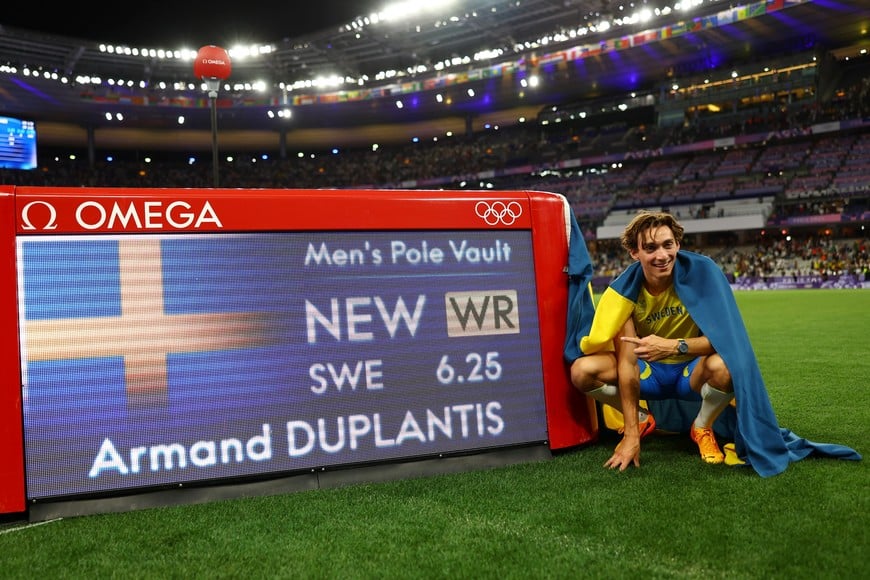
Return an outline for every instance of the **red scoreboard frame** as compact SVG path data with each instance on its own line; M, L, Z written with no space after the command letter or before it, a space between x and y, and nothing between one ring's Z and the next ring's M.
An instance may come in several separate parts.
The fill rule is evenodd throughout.
M223 234L332 232L337 235L367 233L406 233L408 241L442 232L468 232L493 243L491 258L509 260L499 235L528 234L530 251L528 269L533 272L535 295L527 298L535 305L540 365L541 400L545 411L545 444L551 451L582 445L598 439L598 426L594 405L570 386L568 367L562 356L565 337L568 283L566 274L571 215L566 199L558 194L534 191L325 190L67 188L0 186L0 239L3 245L0 327L11 340L0 356L0 463L3 475L0 485L0 514L25 512L34 494L28 492L28 455L25 422L26 391L22 307L24 300L21 241L62 239L77 240L110 236L120 239L148 236L213 238ZM400 260L418 262L444 260L442 249L427 246L425 240L419 248L398 241L392 251ZM148 489L127 489L129 494Z

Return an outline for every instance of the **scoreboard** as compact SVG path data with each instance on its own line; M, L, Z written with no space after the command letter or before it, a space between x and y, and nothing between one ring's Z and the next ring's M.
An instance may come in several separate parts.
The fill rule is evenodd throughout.
M10 476L0 486L0 512L18 512L52 502L127 497L159 490L238 483L531 446L550 450L584 444L598 437L593 405L571 388L562 352L565 330L570 209L562 195L540 192L463 192L388 190L84 189L9 187L0 190L3 219L4 269L0 322L17 343L3 355L0 461Z

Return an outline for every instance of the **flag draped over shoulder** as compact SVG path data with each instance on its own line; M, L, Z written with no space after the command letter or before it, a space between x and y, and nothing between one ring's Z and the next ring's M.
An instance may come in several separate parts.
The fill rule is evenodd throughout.
M573 211L569 211L569 236L567 273L569 286L568 291L567 330L564 351L564 357L569 363L582 356L579 345L579 337L588 334L591 327L595 310L591 283L594 271L585 241Z
M861 455L851 448L837 444L817 443L799 437L787 429L779 427L753 350L732 290L718 266L708 257L680 249L674 268L674 286L677 294L702 332L725 362L732 376L736 406L736 421L733 432L737 455L765 478L785 471L790 462L802 459L812 454L842 459L861 460ZM578 345L579 356L613 349L613 339L631 314L643 281L643 273L639 262L635 262L610 284L600 299L587 334L568 334ZM695 418L686 415L687 421ZM683 430L688 431L688 423Z

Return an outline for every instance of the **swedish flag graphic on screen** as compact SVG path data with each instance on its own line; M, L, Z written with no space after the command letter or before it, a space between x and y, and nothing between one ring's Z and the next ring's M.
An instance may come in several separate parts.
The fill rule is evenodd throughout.
M367 233L74 236L21 237L18 241L27 498L38 499L259 475L351 462L371 461L543 440L546 436L530 232L503 231L492 241L493 232L426 232L426 245L454 251L450 259L427 262L408 250L416 234ZM499 325L499 332L448 333L445 296L473 296L458 306L468 324ZM499 250L492 253L469 251L487 246ZM494 316L484 308L497 304Z

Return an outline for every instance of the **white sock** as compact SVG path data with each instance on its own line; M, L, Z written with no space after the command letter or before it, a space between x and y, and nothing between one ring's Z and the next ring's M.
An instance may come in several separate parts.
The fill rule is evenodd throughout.
M706 383L702 387L700 392L702 399L700 410L693 424L695 428L706 427L710 427L718 416L728 405L734 397L733 392L727 393L712 387Z
M585 393L595 400L604 404L610 405L621 412L621 401L618 388L615 386L606 384ZM638 405L638 420L642 423L647 419L648 411L642 407Z

